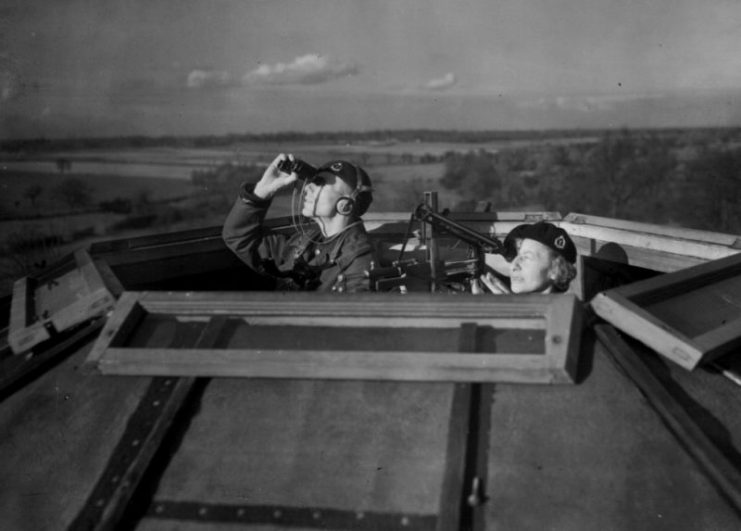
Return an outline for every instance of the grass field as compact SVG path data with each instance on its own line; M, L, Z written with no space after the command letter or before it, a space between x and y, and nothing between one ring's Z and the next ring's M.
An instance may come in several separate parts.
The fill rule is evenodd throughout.
M179 179L101 174L93 174L38 172L22 172L5 170L0 173L0 213L3 217L14 216L30 216L67 209L66 205L61 205L54 191L65 179L74 178L89 184L92 189L92 204L96 205L101 201L111 200L118 197L129 198L145 193L153 200L159 200L191 194L198 190L186 179ZM42 192L35 203L25 196L26 189L35 185L41 186Z

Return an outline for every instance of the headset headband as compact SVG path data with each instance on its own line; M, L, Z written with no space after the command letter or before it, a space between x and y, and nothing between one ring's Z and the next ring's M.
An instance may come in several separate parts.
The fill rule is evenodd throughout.
M343 161L336 161L329 166L320 168L315 175L320 175L323 171L332 174L346 182L344 175L342 173L343 166L350 165L353 169L355 182L354 187L349 196L350 198L355 199L360 194L364 192L372 192L372 187L365 184L362 175L360 168L354 164Z
M352 165L354 169L355 173L355 177L356 183L355 188L352 193L352 198L355 199L360 193L367 192L371 192L373 188L363 183L363 179L360 170L356 165Z

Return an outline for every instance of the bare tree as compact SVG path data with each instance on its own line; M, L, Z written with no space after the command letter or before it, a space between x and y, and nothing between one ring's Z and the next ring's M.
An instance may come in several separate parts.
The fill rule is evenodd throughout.
M80 208L84 208L88 206L92 203L92 196L95 188L81 179L73 178L67 178L54 189L55 194L72 209Z
M68 159L64 158L60 158L56 160L56 165L59 172L63 174L63 173L68 172L71 170L71 161Z
M738 206L741 201L741 149L731 150L718 150L713 149L705 151L689 166L689 189L685 190L681 202L685 217L690 217L703 228L728 232L735 232L741 230L741 216Z
M611 217L633 217L637 208L648 215L658 191L665 185L667 179L676 166L676 160L669 147L653 136L642 137L632 134L626 129L616 133L608 133L587 155L584 172L579 174L571 186L579 188L584 201L584 211L602 212Z
M31 203L34 208L36 207L36 203L43 191L43 189L40 184L35 184L27 187L24 191L24 195Z

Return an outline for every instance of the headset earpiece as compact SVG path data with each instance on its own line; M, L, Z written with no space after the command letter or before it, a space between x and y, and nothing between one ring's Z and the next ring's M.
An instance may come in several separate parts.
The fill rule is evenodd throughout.
M352 198L348 197L341 197L336 204L336 208L337 212L341 215L346 215L344 216L350 215L353 211L355 207L355 202Z

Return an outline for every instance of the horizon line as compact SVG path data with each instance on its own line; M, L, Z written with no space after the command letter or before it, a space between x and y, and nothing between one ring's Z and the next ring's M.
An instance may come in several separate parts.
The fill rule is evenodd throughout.
M41 136L0 138L0 149L6 148L7 144L22 143L54 143L127 140L174 140L227 139L231 137L245 137L252 141L271 141L278 137L293 136L302 138L328 136L371 136L401 134L405 135L418 134L472 135L480 136L493 135L509 135L516 136L573 133L600 133L616 131L652 131L659 132L703 130L730 130L741 129L741 125L665 126L622 126L588 127L549 127L514 129L510 128L502 129L396 128L385 129L351 130L342 129L305 131L285 130L258 133L240 132L209 133L185 135L163 134L145 134L82 136L47 137Z

